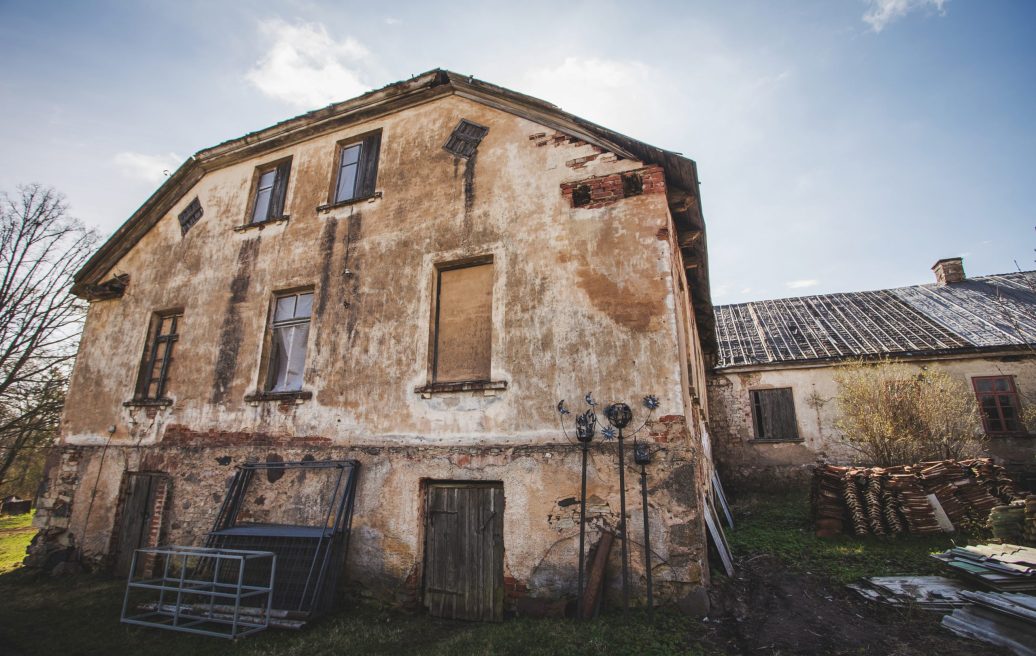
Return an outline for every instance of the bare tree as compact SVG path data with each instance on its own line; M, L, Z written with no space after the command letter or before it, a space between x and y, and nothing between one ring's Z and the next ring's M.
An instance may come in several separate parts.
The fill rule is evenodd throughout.
M857 362L840 367L835 377L838 387L837 398L840 414L835 424L843 434L842 439L861 455L866 465L895 466L937 459L957 459L979 455L983 446L979 408L974 395L963 381L942 372L911 367L902 363L886 360L874 363Z
M6 482L8 471L26 449L38 449L50 443L56 434L66 385L85 313L85 305L69 293L75 272L86 262L97 240L96 235L68 215L64 197L53 189L33 184L17 187L15 194L0 193L0 486Z

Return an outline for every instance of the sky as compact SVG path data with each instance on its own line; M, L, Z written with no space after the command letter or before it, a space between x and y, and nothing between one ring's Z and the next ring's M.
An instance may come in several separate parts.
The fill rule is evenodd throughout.
M1036 269L1033 194L1036 188L1036 2L1025 0L727 0L723 2L490 2L194 2L53 2L0 0L0 191L31 181L51 185L66 195L72 213L107 236L153 193L169 173L194 152L313 109L441 66L551 101L562 108L647 143L684 154L697 162L706 224L713 301L718 304L800 295L893 287L934 281L930 267L938 258L962 256L968 276Z

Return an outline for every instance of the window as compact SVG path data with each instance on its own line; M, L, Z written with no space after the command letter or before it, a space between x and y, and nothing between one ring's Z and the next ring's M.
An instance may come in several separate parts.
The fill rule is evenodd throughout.
M169 373L173 360L174 347L178 337L179 324L182 319L182 312L174 311L154 315L151 325L138 379L135 400L164 400Z
M792 388L771 389L750 390L755 434L755 440L799 440L795 414Z
M203 209L198 198L196 196L178 216L181 229L182 236L201 219L203 215Z
M438 269L437 298L435 321L433 372L433 382L489 381L491 368L493 264L489 262Z
M469 158L474 155L481 141L487 133L489 129L462 119L448 139L443 148L456 156L463 158Z
M341 203L356 199L366 198L374 195L381 136L380 131L363 137L360 141L344 142L339 145L333 196L333 203Z
M257 179L255 185L254 202L249 223L257 223L284 218L284 205L287 183L290 172L291 160L290 159L257 170Z
M1012 376L990 376L988 377L973 377L973 384L981 410L984 428L987 434L1002 434L1023 432L1023 427L1019 417L1020 405L1016 388Z
M270 392L295 392L301 390L309 331L313 296L312 292L278 295L275 300L274 315L271 327L272 339L266 389Z

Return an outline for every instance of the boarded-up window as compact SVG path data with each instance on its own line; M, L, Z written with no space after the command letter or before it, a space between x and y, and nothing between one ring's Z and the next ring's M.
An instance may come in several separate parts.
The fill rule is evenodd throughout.
M440 269L438 275L438 285L433 378L435 382L486 381L490 379L491 363L493 263L475 265Z
M751 395L755 433L755 438L759 440L795 440L799 439L795 414L792 388L780 388L778 389L752 390Z

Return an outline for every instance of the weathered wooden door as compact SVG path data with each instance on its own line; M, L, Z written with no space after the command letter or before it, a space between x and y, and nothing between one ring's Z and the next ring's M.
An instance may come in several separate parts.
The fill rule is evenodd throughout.
M152 517L157 507L158 495L166 492L164 474L128 472L121 505L121 517L119 525L116 527L114 573L120 576L128 575L135 549L147 546Z
M502 485L494 483L440 483L429 485L427 499L424 583L424 601L431 614L441 617L470 620L497 621L502 620L504 595L503 576L503 522L504 498Z

